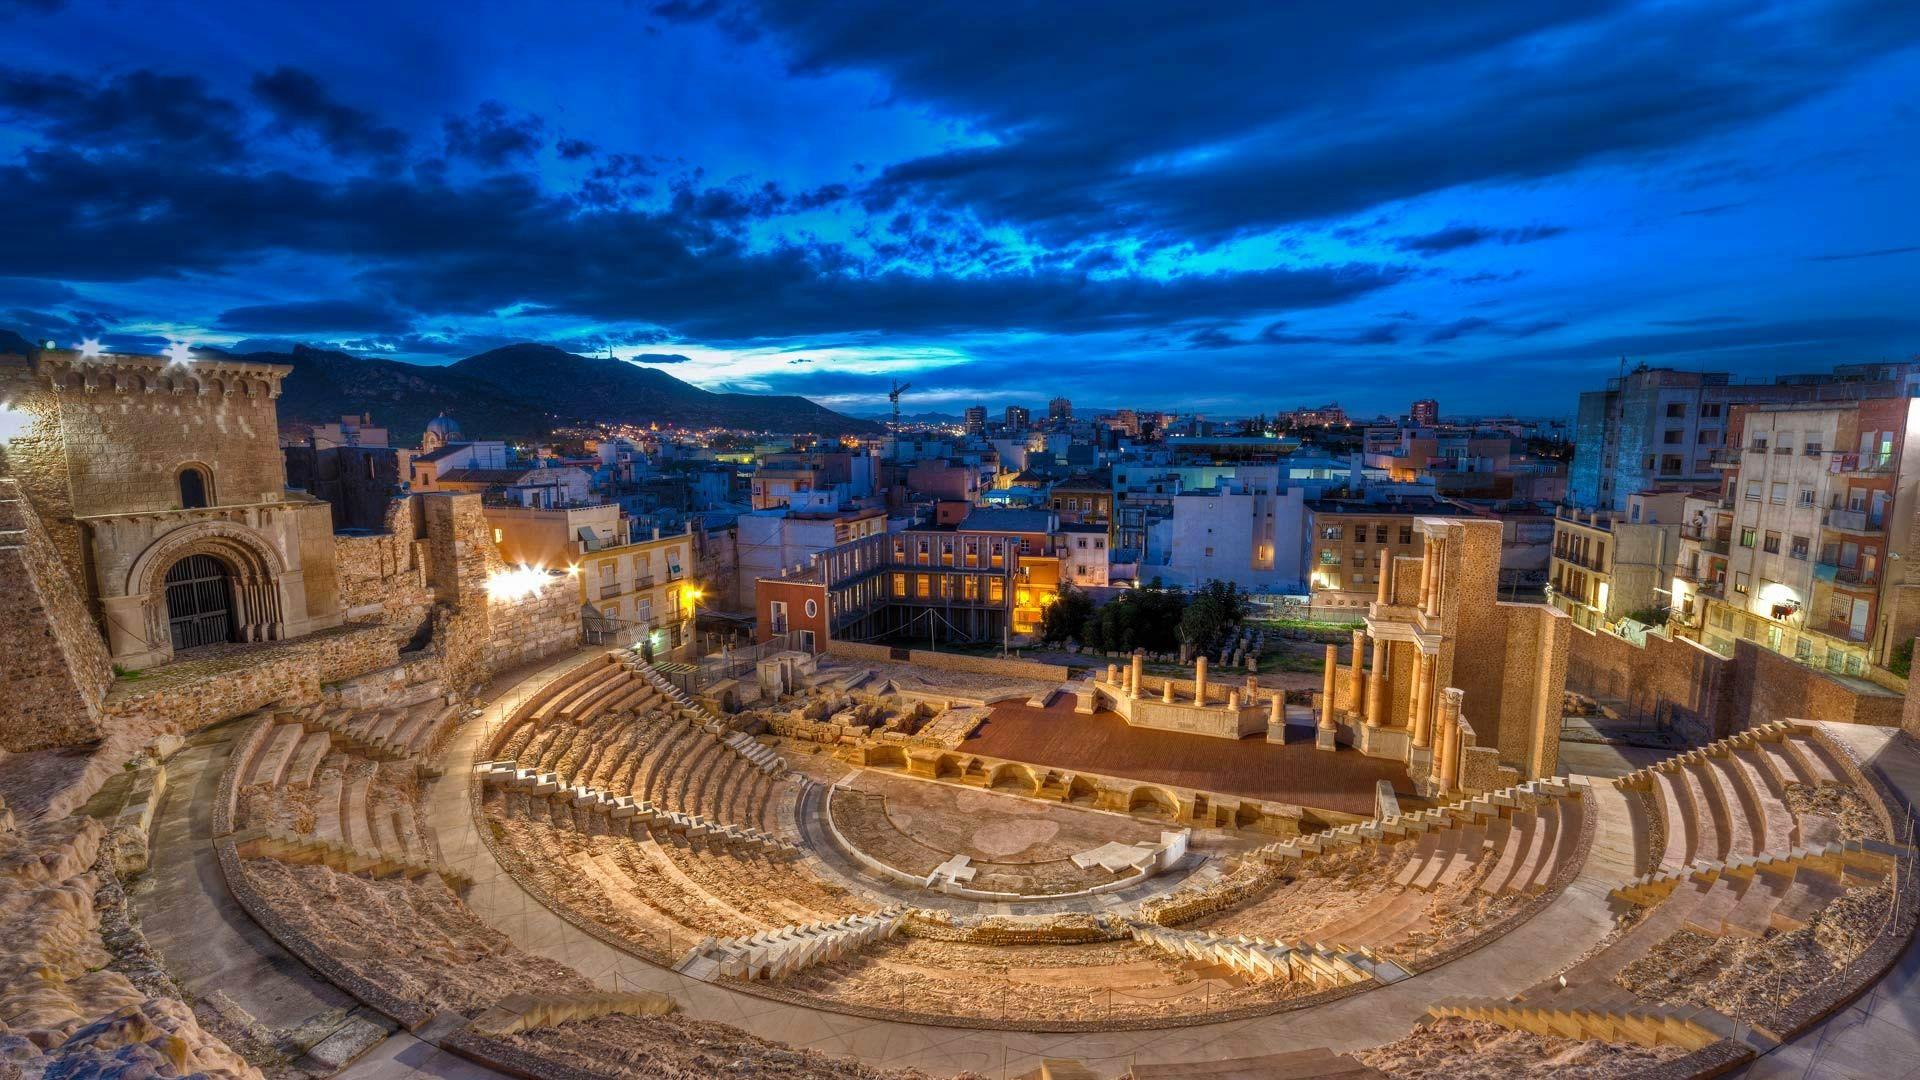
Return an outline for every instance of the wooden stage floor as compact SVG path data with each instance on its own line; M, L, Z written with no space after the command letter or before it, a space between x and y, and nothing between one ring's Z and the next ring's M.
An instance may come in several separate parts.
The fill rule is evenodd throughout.
M1286 745L1267 742L1264 735L1239 740L1131 727L1114 712L1075 715L1073 697L1064 694L1044 710L1013 701L993 706L990 717L959 749L967 752L1075 771L1082 771L1366 816L1374 814L1376 781L1388 779L1402 796L1413 792L1403 764L1369 757L1347 748L1331 753L1315 749L1312 726L1290 726Z

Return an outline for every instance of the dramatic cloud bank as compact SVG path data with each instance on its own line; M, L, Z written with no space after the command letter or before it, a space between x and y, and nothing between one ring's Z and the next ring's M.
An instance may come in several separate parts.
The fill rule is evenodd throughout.
M0 324L31 338L143 348L182 338L232 346L307 340L428 364L521 338L616 354L716 388L797 392L856 411L880 405L889 379L912 376L918 409L1069 395L1089 406L1158 404L1243 413L1338 398L1357 410L1399 410L1416 390L1457 409L1558 413L1626 359L1761 375L1920 352L1909 292L1920 263L1920 110L1920 6L1847 0L1792 5L1608 3L1118 6L674 1L611 13L550 5L467 5L456 18L418 6L353 3L304 8L74 2L0 3L0 27L13 45L0 87Z

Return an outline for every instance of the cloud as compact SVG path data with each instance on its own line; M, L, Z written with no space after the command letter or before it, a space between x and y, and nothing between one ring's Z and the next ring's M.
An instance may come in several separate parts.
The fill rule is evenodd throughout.
M1810 261L1826 262L1845 261L1895 256L1920 252L1920 245L1913 245L1878 249L1847 253L1842 253L1807 256Z
M1479 334L1492 334L1514 339L1528 338L1567 326L1563 320L1536 320L1520 323L1504 323L1480 317L1466 317L1436 327L1428 332L1424 339L1426 344L1440 344Z
M1461 224L1452 224L1433 232L1394 239L1393 245L1397 250L1425 255L1441 254L1491 241L1507 245L1531 243L1565 233L1567 229L1561 226L1534 225L1503 229Z
M255 76L250 85L254 96L274 115L276 128L283 133L311 132L331 151L341 157L365 156L384 157L399 154L408 147L407 136L396 128L379 123L370 113L336 102L315 76L297 68L285 66Z
M470 117L448 117L443 123L446 151L449 157L469 160L484 167L498 168L533 155L543 143L544 121L534 116L512 117L503 103L485 100Z
M341 299L290 302L244 306L228 309L216 318L218 329L254 334L291 334L316 333L366 335L386 335L406 333L415 322L412 316L383 303Z
M686 363L691 362L691 358L683 354L669 353L642 353L632 357L633 361L644 364L660 365Z
M119 152L134 148L202 159L231 160L241 152L242 113L232 103L212 95L199 77L166 75L144 70L97 80L83 80L70 76L35 73L11 67L0 69L0 114L37 130L49 142L75 150L99 150Z
M790 51L793 69L804 74L867 73L885 80L895 98L965 120L963 144L886 166L863 196L870 206L941 205L1028 230L1050 244L1126 234L1158 242L1211 243L1468 185L1537 180L1601 161L1641 161L1780 114L1837 86L1863 66L1920 39L1920 7L1842 0L1787 13L1729 3L1645 6L1603 2L1552 4L1387 2L1363 17L1338 7L1274 4L1210 10L1208 18L1141 1L1109 11L1092 34L1077 11L1039 4L986 21L961 0L917 4L910 19L884 0L855 0L826 7L800 0L767 0L749 7L708 3L675 5L675 18L750 19ZM983 77L976 58L994 56L993 77Z

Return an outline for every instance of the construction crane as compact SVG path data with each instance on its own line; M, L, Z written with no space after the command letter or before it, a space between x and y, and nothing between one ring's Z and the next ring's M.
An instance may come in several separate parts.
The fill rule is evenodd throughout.
M892 409L891 432L893 439L892 455L897 461L898 455L898 442L900 431L900 396L911 387L911 383L902 383L895 379L888 394Z

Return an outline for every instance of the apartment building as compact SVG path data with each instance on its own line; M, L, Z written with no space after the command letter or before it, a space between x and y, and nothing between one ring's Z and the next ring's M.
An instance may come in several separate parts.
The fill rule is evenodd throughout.
M1424 537L1413 526L1417 517L1458 516L1462 508L1445 500L1426 498L1373 503L1356 500L1322 500L1307 504L1308 567L1307 574L1313 614L1336 618L1362 616L1377 596L1382 566L1393 558L1422 556Z
M1548 600L1572 618L1576 624L1594 630L1608 629L1635 612L1645 615L1671 606L1671 580L1679 553L1681 529L1686 516L1687 491L1634 493L1623 512L1585 511L1563 507L1555 517Z
M1061 560L1048 549L1028 554L1034 539L1025 530L1009 533L920 528L863 537L819 553L803 567L758 582L756 635L761 643L786 634L795 648L817 650L829 639L997 643L1036 629L1044 609L1057 596Z
M1919 604L1901 602L1910 587L1907 566L1913 554L1914 494L1909 462L1920 461L1920 400L1906 397L1871 397L1849 402L1812 402L1737 408L1732 428L1740 449L1721 455L1718 465L1726 475L1722 493L1730 522L1725 593L1721 599L1707 598L1699 630L1703 643L1724 651L1741 638L1837 673L1870 676L1887 662L1894 648L1920 630Z
M1104 525L1063 521L1058 527L1055 549L1060 558L1062 579L1080 587L1104 587L1110 584L1110 555L1108 530Z
M693 619L704 590L691 574L695 556L695 537L691 529L684 533L663 537L657 532L649 539L582 552L576 565L582 603L583 630L589 640L599 644L643 644L657 656L675 656L692 641Z

